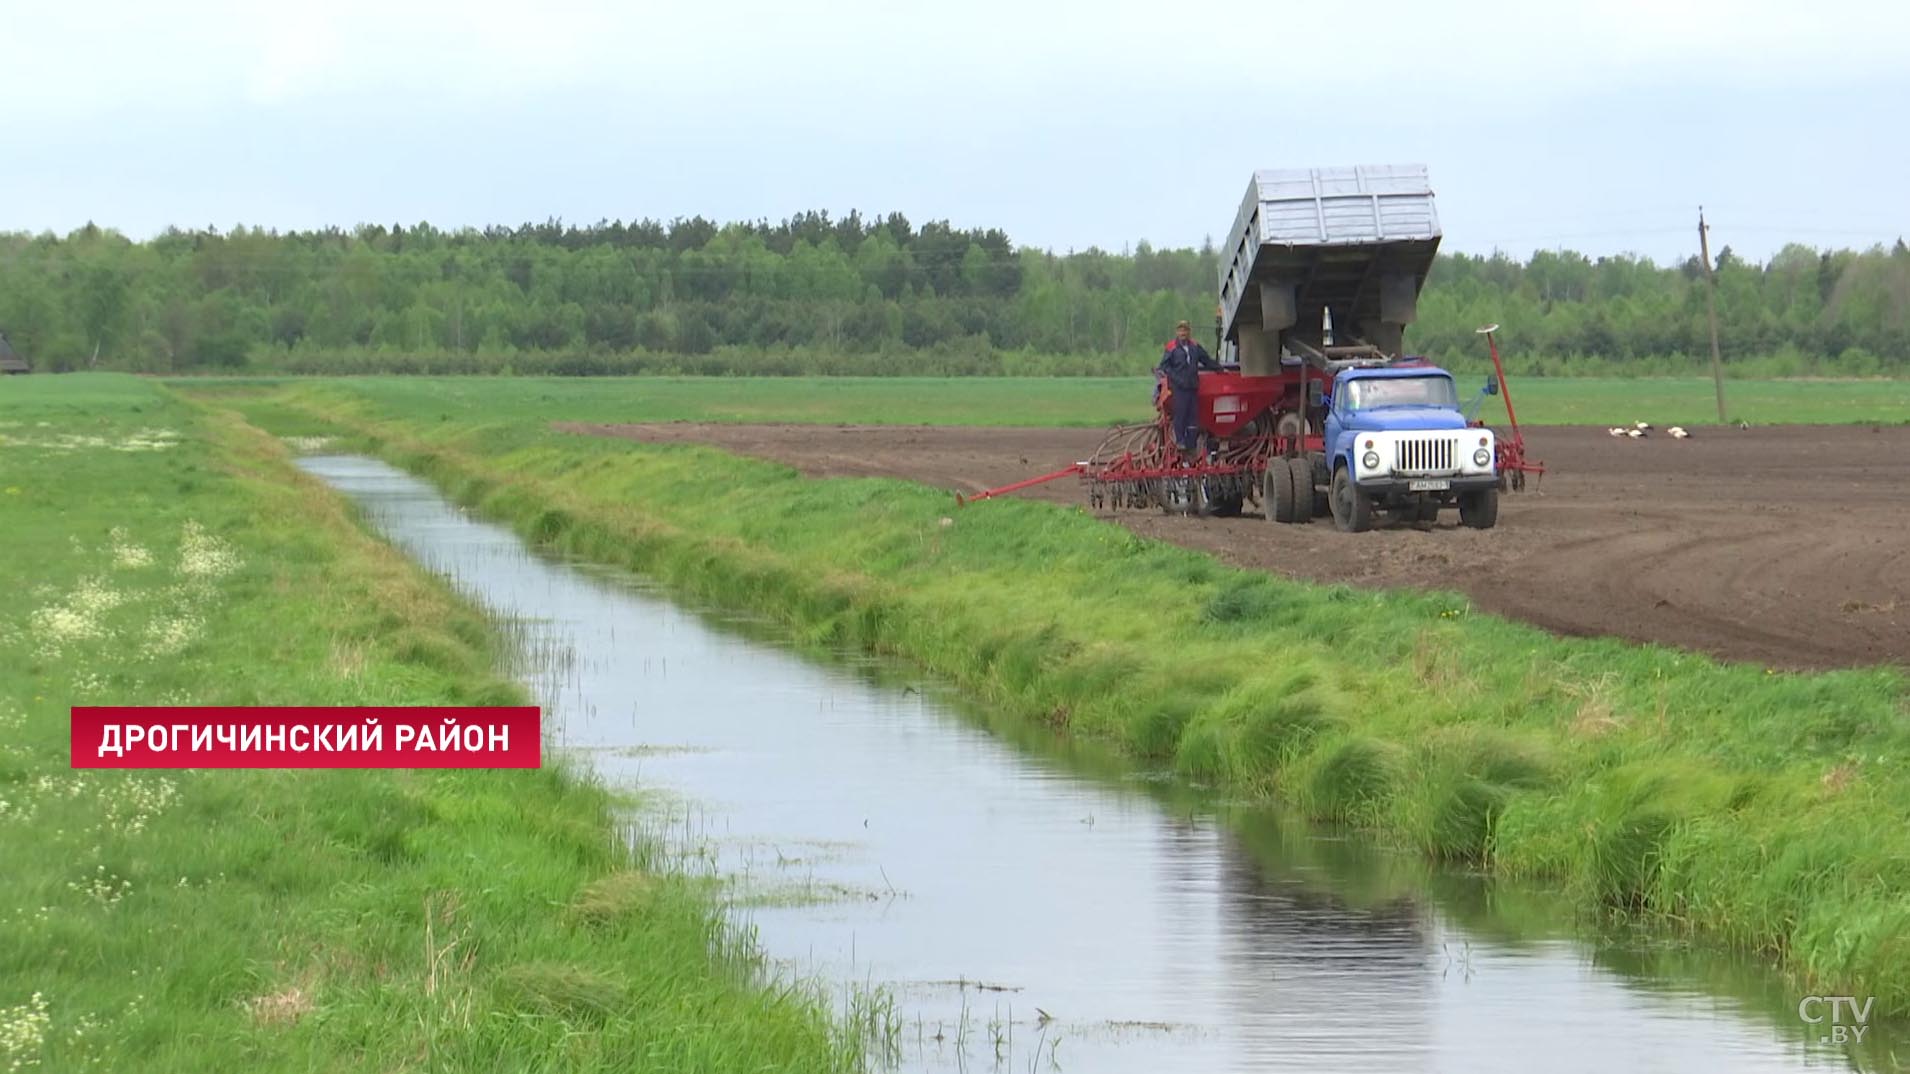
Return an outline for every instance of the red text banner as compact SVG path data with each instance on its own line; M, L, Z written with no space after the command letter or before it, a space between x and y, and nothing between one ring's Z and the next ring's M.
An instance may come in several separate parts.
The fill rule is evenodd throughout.
M77 706L71 709L71 767L138 769L221 768L538 768L541 763L540 709L533 707L175 707Z

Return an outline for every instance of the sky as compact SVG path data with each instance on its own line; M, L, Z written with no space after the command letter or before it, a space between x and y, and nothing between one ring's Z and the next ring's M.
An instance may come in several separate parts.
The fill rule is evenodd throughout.
M1059 250L1189 245L1225 237L1254 168L1421 162L1429 167L1448 250L1517 254L1558 247L1680 260L1695 250L1697 206L1704 204L1714 243L1760 259L1787 243L1862 247L1910 234L1910 4L1848 0L1640 0L1555 4L1490 0L1220 3L847 0L829 3L404 0L171 0L168 4L0 0L0 230L66 232L91 220L141 239L170 226L303 228L427 220L441 227L644 218L778 219L814 207L1004 228L1016 242Z

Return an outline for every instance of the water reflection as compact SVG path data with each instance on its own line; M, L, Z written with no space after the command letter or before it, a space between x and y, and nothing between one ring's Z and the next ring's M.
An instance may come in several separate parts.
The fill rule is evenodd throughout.
M812 659L782 646L764 624L718 624L673 605L630 576L531 556L508 530L466 517L427 485L370 459L322 456L303 464L363 504L372 522L411 554L515 622L526 678L543 697L560 742L615 784L673 796L665 831L677 847L736 879L736 911L774 961L837 990L885 989L899 1001L899 1067L912 1070L1779 1070L1850 1065L1844 1052L1816 1047L1795 1019L1796 997L1756 967L1664 949L1623 934L1576 941L1557 932L1563 908L1544 897L1429 868L1415 859L1139 774L1092 748L960 704L881 662ZM1864 1055L1887 1070L1889 1038L1875 1037Z

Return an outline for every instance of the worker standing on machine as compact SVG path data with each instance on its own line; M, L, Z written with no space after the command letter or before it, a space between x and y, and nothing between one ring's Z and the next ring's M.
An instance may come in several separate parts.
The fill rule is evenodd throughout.
M1178 323L1175 338L1166 343L1163 356L1155 371L1158 379L1164 382L1171 393L1172 417L1175 439L1183 452L1193 452L1198 434L1198 375L1201 370L1219 371L1220 367L1199 342L1192 338L1190 322L1183 320Z

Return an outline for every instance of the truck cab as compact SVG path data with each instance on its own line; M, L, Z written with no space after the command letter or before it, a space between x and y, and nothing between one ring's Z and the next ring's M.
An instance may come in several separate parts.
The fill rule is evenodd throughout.
M1325 485L1330 512L1340 529L1355 532L1371 528L1377 512L1386 511L1403 520L1432 522L1443 507L1457 506L1463 526L1485 529L1495 525L1500 482L1493 432L1469 423L1461 410L1452 375L1420 360L1342 369L1334 376L1324 422L1324 451L1315 468L1315 480Z

